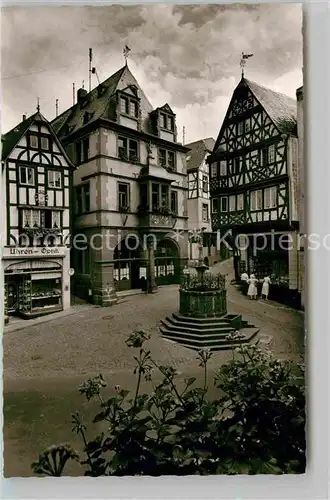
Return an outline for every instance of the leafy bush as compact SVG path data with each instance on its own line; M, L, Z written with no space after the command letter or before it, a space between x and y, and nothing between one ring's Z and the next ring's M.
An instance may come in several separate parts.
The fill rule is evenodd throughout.
M203 387L195 387L196 378L186 378L183 389L179 389L175 379L177 372L173 367L158 365L144 345L149 337L144 331L132 333L126 341L127 345L138 350L135 371L137 381L135 393L129 398L130 393L116 385L116 395L108 399L103 395L106 385L101 375L82 383L78 390L89 400L97 398L100 404L100 411L92 421L104 423L104 431L91 440L87 439L86 428L78 412L72 416L73 430L82 437L85 457L79 460L77 453L68 445L54 446L44 452L32 466L34 473L55 476L61 475L68 460L78 460L88 476L115 475L183 475L234 474L238 473L259 474L303 473L305 469L305 417L304 374L302 365L293 366L288 362L276 360L269 352L264 352L256 345L236 348L233 352L233 360L219 368L214 376L214 384L219 390L219 399L211 399L208 395L207 365L212 353L205 349L198 353L199 364L204 374ZM150 394L140 394L142 377L151 382L153 389ZM153 381L154 370L159 370L162 376L161 382L157 384Z

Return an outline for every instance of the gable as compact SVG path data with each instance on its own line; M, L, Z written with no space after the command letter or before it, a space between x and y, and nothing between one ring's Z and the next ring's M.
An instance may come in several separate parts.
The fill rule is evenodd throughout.
M244 145L248 145L279 134L283 133L287 134L294 133L296 124L295 111L295 101L287 96L275 92L244 79L242 79L233 94L223 122L215 145L214 152L226 152L228 141L235 141L235 145L232 145L229 150L239 149L243 146L243 140L237 137L237 124L242 115L242 121L246 116L249 121L249 140Z
M159 110L160 110L167 113L174 115L174 113L170 106L166 102L166 104L159 108Z
M73 166L71 162L48 121L38 112L22 122L18 127L14 129L14 136L11 135L11 131L3 137L6 144L6 138L9 138L8 144L11 143L11 147L5 159L17 160L21 162L25 162L49 165L55 165L68 168ZM21 131L20 136L16 131Z

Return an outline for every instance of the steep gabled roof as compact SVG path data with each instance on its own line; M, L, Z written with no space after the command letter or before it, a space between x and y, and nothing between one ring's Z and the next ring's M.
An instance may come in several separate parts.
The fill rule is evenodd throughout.
M297 106L295 100L284 94L272 90L247 79L242 78L234 91L224 119L221 126L214 148L214 152L218 152L222 150L219 147L223 132L227 120L230 114L230 111L239 91L243 87L248 88L255 98L263 108L279 131L281 133L286 134L295 133L297 124Z
M119 70L88 93L87 92L82 103L78 102L52 121L53 128L61 135L61 131L66 124L70 127L70 134L81 128L85 125L84 116L86 112L89 114L88 124L98 119L103 118L110 120L116 120L115 114L116 104L113 98L117 90L125 90L132 85L138 88L139 97L141 101L142 115L142 119L153 110L151 105L129 69L127 64ZM68 131L63 134L67 135Z
M1 153L2 161L6 159L12 151L21 138L29 128L33 122L37 113L32 115L28 118L24 120L12 129L2 136L1 140L2 144L2 149Z
M58 139L54 129L51 124L38 110L36 113L25 119L12 129L2 136L1 140L2 142L2 149L1 154L2 160L6 160L20 140L32 125L37 122L43 122L49 129L57 145L64 156L65 156L66 160L70 166L74 166L72 162L65 151L62 145Z
M187 162L187 171L195 170L195 169L199 168L203 161L205 157L205 155L212 152L215 144L215 140L211 137L196 141L186 145L186 147L190 148L186 156Z
M295 128L297 117L297 105L294 99L284 94L272 90L262 86L250 80L244 79L247 85L256 98L263 107L270 118L282 134L283 133L289 133Z

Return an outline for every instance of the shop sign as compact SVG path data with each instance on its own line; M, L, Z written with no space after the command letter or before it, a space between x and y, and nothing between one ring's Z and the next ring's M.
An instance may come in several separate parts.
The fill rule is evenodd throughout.
M66 251L66 247L62 246L56 247L13 247L9 248L7 247L3 248L3 252L2 254L3 258L18 257L31 257L35 258L42 257L61 257L65 256Z

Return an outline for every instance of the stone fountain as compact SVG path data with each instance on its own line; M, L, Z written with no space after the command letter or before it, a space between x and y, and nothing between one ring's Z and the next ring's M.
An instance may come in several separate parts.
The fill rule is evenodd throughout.
M241 314L227 314L226 281L225 276L220 274L216 275L208 272L208 267L202 261L202 242L200 242L201 247L198 262L195 268L197 275L188 274L183 277L179 292L179 311L161 322L161 332L164 337L193 349L208 348L212 350L230 349L233 345L250 342L257 334L259 330L254 326L243 320Z

